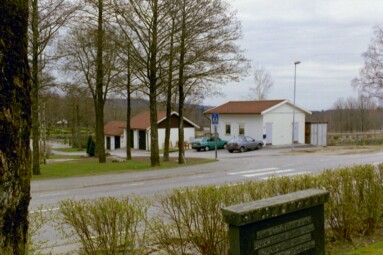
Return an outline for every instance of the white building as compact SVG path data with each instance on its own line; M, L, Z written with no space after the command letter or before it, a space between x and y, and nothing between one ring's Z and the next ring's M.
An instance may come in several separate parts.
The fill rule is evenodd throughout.
M250 136L259 140L264 140L265 144L280 145L287 145L292 143L293 131L292 126L294 114L294 143L305 144L305 115L312 113L304 109L293 104L287 100L262 100L258 101L231 101L217 107L208 110L203 113L211 119L212 114L218 114L218 118L217 133L221 139L229 140L233 137L241 135ZM214 132L214 125L211 124L212 132Z
M132 118L130 123L131 127L131 148L143 150L150 150L150 136L151 132L150 123L150 112L144 112ZM126 147L126 121L111 121L104 126L105 144L107 150L112 150ZM166 117L166 112L158 112L157 118L159 149L163 149L164 146L166 125L165 123ZM178 142L178 127L179 115L175 112L171 112L171 123L170 142L172 147L176 146ZM196 124L184 117L184 133L185 141L192 141L195 137L195 129L200 127Z

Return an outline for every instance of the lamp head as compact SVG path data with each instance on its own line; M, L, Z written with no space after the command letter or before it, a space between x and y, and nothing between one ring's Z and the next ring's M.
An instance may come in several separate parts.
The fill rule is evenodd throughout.
M300 61L296 61L295 63L294 61L294 65L297 65L301 63Z

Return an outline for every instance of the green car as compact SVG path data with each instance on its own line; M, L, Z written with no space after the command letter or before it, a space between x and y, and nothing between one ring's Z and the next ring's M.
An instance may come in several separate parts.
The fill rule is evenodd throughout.
M192 142L191 141L191 145L192 149L194 149L198 151L203 150L207 151L210 150L214 150L215 148L215 144L217 141L217 149L221 149L226 148L227 141L225 140L221 140L220 138L216 137L201 137Z

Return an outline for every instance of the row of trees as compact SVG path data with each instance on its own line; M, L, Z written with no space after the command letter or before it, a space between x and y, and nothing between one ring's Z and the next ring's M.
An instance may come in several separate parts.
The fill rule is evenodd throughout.
M189 0L133 0L125 1L111 0L107 1L87 0L80 6L70 6L68 15L50 16L50 14L67 8L58 8L60 1L47 0L46 19L37 0L31 1L31 7L28 0L2 0L0 4L1 19L0 26L0 196L0 254L26 254L26 245L28 226L28 209L30 198L31 157L29 142L32 126L32 122L31 101L38 105L39 93L46 84L44 72L48 58L47 49L49 42L38 44L43 35L53 38L59 30L45 22L51 17L62 17L56 19L58 23L65 22L74 10L82 10L76 22L69 26L66 35L74 41L64 39L61 52L66 58L65 68L73 74L71 84L86 85L93 96L96 116L103 117L103 108L106 97L111 89L108 84L123 84L128 96L136 89L149 96L152 119L152 129L155 130L157 100L175 98L181 108L186 97L192 94L197 95L217 92L210 86L216 82L236 79L247 69L247 62L234 42L240 37L239 25L234 13L230 13L226 2L215 0L205 1ZM375 35L368 50L364 55L366 63L354 85L367 95L382 99L383 38L382 27L377 27ZM32 29L32 48L31 58L32 76L28 62L28 28L32 24L42 26ZM152 165L159 164L156 135L152 135ZM32 22L28 22L30 9L39 10L37 14L32 14ZM81 54L76 57L74 46ZM47 34L42 33L46 28ZM99 123L96 127L101 130ZM37 65L32 63L37 60Z
M329 123L329 132L353 132L358 131L362 132L370 130L381 130L383 127L383 111L382 107L383 97L383 25L377 25L374 29L374 34L367 50L361 55L364 59L364 66L360 69L359 76L351 81L351 84L358 93L358 97L339 98L334 104L331 110L323 112L315 112L311 119L315 121L325 121Z
M345 99L341 98L338 99L330 110L318 112L313 112L312 116L308 116L307 119L309 121L328 122L328 132L364 132L374 130L383 130L383 108L379 107L377 101L370 98L359 95L358 97L350 97Z
M108 95L113 92L118 94L125 89L128 102L132 92L138 91L142 94L147 95L150 101L152 137L151 159L152 165L159 165L157 127L157 104L159 100L176 102L182 119L185 98L191 95L200 96L218 91L211 84L237 79L247 70L248 63L235 43L240 36L240 27L234 13L229 11L229 6L225 1L147 0L116 1L88 0L80 3L72 4L63 0L34 0L30 2L26 0L5 0L0 2L0 12L3 20L0 24L0 61L1 65L0 78L0 120L1 124L0 165L1 172L0 199L0 254L25 254L28 225L27 219L30 196L31 159L29 141L31 132L34 141L38 141L41 118L38 114L40 105L39 101L44 94L46 86L53 83L48 68L61 63L54 60L60 59L63 69L70 74L70 82L64 82L65 88L80 101L83 90L74 88L86 87L92 96L95 110L97 146L100 162L106 161L103 143L103 110ZM65 36L58 47L59 51L50 54L55 47L50 48L59 32L64 30ZM33 158L33 173L39 174L37 154ZM37 143L33 142L34 152L40 152L35 147ZM29 46L30 66L28 64L28 44ZM70 17L74 17L72 23L67 23ZM28 27L30 31L30 42L28 43Z
M149 100L151 127L151 164L155 166L160 164L157 128L157 108L160 103L166 105L167 115L177 107L181 120L184 115L184 104L186 99L192 97L197 101L206 95L219 93L219 87L214 85L237 79L247 71L249 64L236 43L241 36L240 24L230 6L225 0L194 0L190 1L182 0L90 0L71 3L64 0L33 0L31 8L31 58L33 89L33 172L39 174L39 154L38 146L40 121L38 113L39 98L43 89L48 84L42 80L46 76L44 70L50 61L60 67L59 71L66 79L59 82L66 91L80 98L84 98L84 93L92 96L95 112L95 126L97 154L100 162L105 162L104 133L104 109L107 98L112 95L123 96L127 99L127 121L131 116L131 109L130 105L132 94ZM183 122L179 122L179 139L180 143L179 162L183 164ZM63 31L63 35L54 47L50 47L59 31ZM168 159L169 142L165 146L164 160ZM167 142L170 136L170 123L168 123L167 136ZM127 148L127 159L131 158L130 148ZM55 53L48 57L48 52Z

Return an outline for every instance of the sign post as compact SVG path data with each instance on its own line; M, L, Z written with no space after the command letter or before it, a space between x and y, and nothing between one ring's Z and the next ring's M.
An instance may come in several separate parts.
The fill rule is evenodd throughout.
M214 125L214 133L215 149L215 160L217 160L217 126L219 123L219 114L217 113L213 113L212 116L212 125Z

